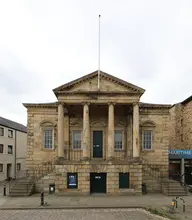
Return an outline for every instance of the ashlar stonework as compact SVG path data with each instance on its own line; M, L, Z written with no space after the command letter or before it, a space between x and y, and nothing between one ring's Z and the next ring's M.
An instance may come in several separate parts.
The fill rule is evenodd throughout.
M160 191L160 186L157 178L150 169L156 169L162 177L167 177L168 165L169 129L170 117L169 110L171 105L161 105L141 103L140 98L145 90L139 87L124 81L101 71L100 89L98 91L98 75L96 71L59 87L53 90L58 100L54 103L24 104L28 111L28 136L27 167L31 176L37 175L37 179L36 186L39 191L42 186L47 189L50 182L55 183L56 188L56 192L64 193L89 194L92 183L90 177L91 173L106 174L106 193L116 194L137 193L142 193L142 183L146 182L149 191ZM68 187L68 181L67 177L68 173L78 173L78 185L77 189L72 189ZM129 179L123 180L129 182L128 187L120 188L120 173L129 174ZM147 130L151 137L149 140L149 149L144 148L144 134ZM54 165L52 170L43 165L49 162ZM38 175L40 169L45 171ZM151 167L155 164L155 168Z

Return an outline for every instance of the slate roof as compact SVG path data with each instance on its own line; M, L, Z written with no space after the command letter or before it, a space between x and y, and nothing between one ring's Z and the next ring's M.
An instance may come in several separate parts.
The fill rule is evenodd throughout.
M0 117L0 125L10 128L23 132L27 133L27 127L23 125L13 121L7 119L2 117Z
M181 104L186 104L192 100L192 95L188 97L188 98L181 102Z

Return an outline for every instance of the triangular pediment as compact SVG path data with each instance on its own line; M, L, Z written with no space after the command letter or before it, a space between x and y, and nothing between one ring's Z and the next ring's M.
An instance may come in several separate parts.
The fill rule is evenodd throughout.
M142 95L143 94L145 90L139 87L125 81L106 73L102 71L100 73L100 77L99 90L100 92L115 93L133 93ZM89 74L70 82L58 87L53 90L56 95L60 93L65 93L65 92L69 93L88 92L94 92L98 91L98 70L94 72Z

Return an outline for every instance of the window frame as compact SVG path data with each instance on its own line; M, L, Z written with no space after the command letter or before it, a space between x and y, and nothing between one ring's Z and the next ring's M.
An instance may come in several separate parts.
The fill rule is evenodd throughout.
M8 145L7 151L8 149L7 153L11 155L13 155L13 145ZM12 147L12 153L9 153L9 147Z
M78 173L76 172L74 173L70 172L68 173L67 174L67 189L78 189ZM72 185L70 186L69 176L76 176L76 185Z
M72 150L82 150L82 130L80 129L76 129L72 130ZM81 140L81 144L80 148L75 148L73 143L74 141L74 132L80 132Z
M2 169L0 169L0 172L0 173L4 172L4 164L0 163L0 168L2 167Z
M124 149L124 130L120 129L115 129L114 132L114 150L117 151L123 151ZM120 132L122 136L122 148L116 148L115 141L115 134L116 132Z
M3 150L1 151L3 152L0 151L0 154L3 154L4 152L4 144L0 144L0 148L1 150L1 145Z
M13 138L13 130L9 129L8 130L8 138ZM10 137L9 132L11 132L11 136Z
M44 127L43 130L43 149L48 150L54 150L54 128L50 126L46 126L48 127ZM50 131L51 129L52 133L52 146L50 147L46 147L45 142L45 133L46 131Z
M129 172L125 172L124 174L124 172L120 172L119 175L119 189L130 189L130 173ZM128 181L126 185L128 185L126 187L122 187L121 182L122 180L120 179L124 176L123 175L125 176L126 174L128 177Z
M0 127L1 132L2 130L2 135L1 133L0 131L0 136L4 136L4 127Z
M142 150L147 151L152 151L153 149L153 130L151 129L143 129L142 132ZM150 146L151 144L150 148L145 148L144 145L144 140L145 140L144 136L145 132L150 132L151 134L151 139L150 142L151 140L150 144L151 142Z

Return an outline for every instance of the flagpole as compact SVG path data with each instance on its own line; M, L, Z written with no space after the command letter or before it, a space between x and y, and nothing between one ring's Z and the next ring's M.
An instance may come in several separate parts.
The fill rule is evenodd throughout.
M99 39L98 46L98 90L100 90L100 19L101 15L99 15L99 34L98 41Z

